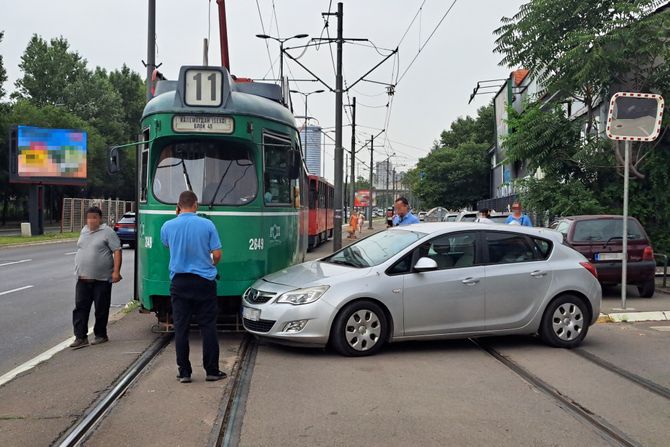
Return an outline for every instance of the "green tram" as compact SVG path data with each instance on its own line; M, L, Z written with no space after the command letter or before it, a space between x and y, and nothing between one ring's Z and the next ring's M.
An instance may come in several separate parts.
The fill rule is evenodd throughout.
M223 255L218 267L217 291L221 321L231 321L224 316L237 315L242 294L257 278L304 260L308 241L308 213L306 196L307 172L303 161L299 135L292 112L282 100L281 86L273 84L236 81L224 67L183 66L177 81L158 81L154 97L146 104L141 121L143 132L138 145L138 198L136 261L135 276L137 296L144 310L155 312L162 327L170 327L171 309L169 291L169 250L160 242L160 229L164 222L175 217L178 195L188 188L197 194L199 201L198 214L214 222L221 239ZM118 167L118 148L110 153L110 161Z

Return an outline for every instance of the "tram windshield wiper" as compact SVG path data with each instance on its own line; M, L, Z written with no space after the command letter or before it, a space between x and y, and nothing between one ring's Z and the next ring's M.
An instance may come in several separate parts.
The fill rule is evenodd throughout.
M187 187L189 191L193 191L192 185L191 184L189 175L186 167L184 157L183 159L183 155L181 158L181 162L184 179Z
M213 208L217 195L228 172L233 163L231 159L226 169L222 175L218 183L214 193L209 204L209 211Z

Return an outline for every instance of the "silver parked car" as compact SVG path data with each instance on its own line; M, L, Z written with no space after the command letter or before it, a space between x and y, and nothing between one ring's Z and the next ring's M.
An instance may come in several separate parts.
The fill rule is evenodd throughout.
M562 243L562 235L552 230L514 226L495 226L472 223L424 223L403 227L397 227L372 235L320 260L303 263L269 275L257 281L244 293L242 310L244 327L255 335L281 343L320 346L330 343L339 353L353 357L377 353L384 343L406 340L468 337L511 334L538 334L551 346L571 348L580 344L599 315L601 300L601 288L596 278L596 270L582 255Z

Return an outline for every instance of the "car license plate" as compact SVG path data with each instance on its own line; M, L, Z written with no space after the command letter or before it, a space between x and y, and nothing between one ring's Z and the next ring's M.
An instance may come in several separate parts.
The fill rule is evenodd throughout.
M610 261L623 260L623 253L596 253L595 256L595 260L598 261Z
M243 310L242 315L244 319L247 319L251 321L259 321L260 319L260 313L261 313L260 309L256 309L247 307L243 307Z

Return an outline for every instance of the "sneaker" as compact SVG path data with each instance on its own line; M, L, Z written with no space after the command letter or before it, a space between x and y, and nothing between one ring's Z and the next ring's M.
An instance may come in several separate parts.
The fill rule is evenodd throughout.
M95 345L103 343L110 341L109 340L107 336L104 337L100 337L96 336L92 342L90 342L91 345Z
M206 377L206 381L216 381L221 380L227 378L227 374L221 371L219 371L213 374L207 374Z
M79 349L85 347L89 345L88 339L89 338L86 337L82 338L75 338L74 342L68 346L74 350Z
M176 377L179 381L181 383L191 383L192 381L191 376L183 376L177 375Z

